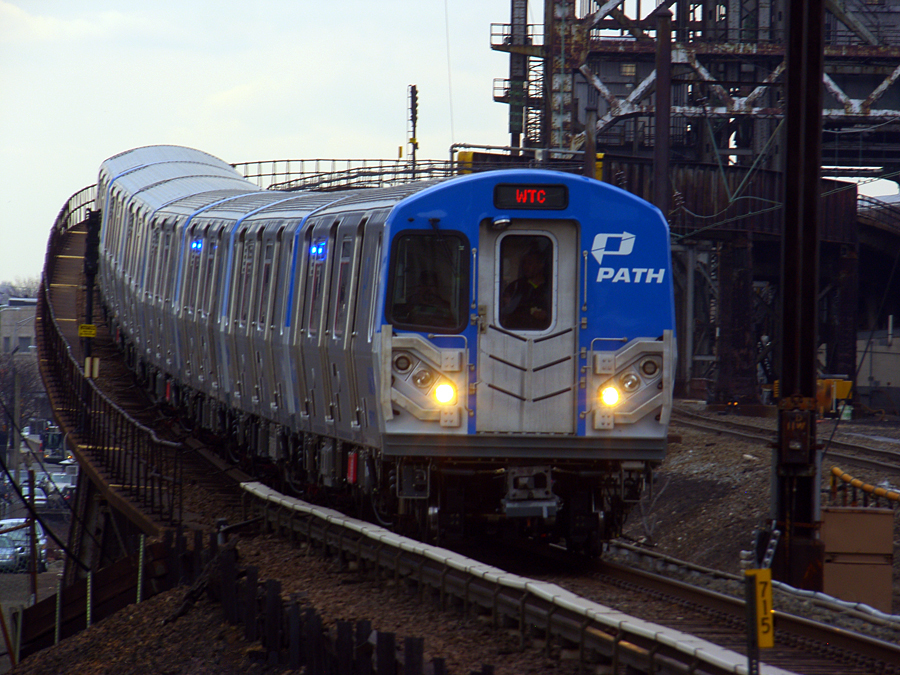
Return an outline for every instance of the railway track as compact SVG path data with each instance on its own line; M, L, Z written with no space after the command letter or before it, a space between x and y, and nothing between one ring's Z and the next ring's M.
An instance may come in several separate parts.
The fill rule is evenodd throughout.
M826 431L817 438L823 446L828 459L870 469L900 472L900 440L884 439L884 442L892 441L897 444L897 449L872 447L836 438L834 434ZM723 433L735 437L763 443L771 448L776 442L777 430L756 424L718 419L682 409L675 409L671 418L674 424L711 432Z
M743 593L743 579L708 570L701 573L721 577L719 587L729 587L728 592L715 591L658 574L639 569L629 564L604 562L601 579L651 594L671 603L671 607L655 611L657 616L665 617L664 623L733 650L743 651L746 643L746 607L743 599L735 596ZM895 672L900 654L896 643L851 632L825 621L814 621L776 608L775 613L776 648L763 651L761 657L768 664L801 673L850 673ZM785 601L776 593L776 607ZM900 636L900 622L894 628ZM694 572L695 579L702 574Z

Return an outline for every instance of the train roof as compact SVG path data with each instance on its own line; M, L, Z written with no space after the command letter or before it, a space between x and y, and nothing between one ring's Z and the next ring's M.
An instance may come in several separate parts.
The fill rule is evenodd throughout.
M229 164L205 152L180 146L161 145L136 148L110 158L101 166L101 183L120 187L127 193L135 196L153 212L162 215L230 220L296 220L315 212L322 215L358 210L368 211L392 208L402 203L409 207L419 199L416 193L450 190L445 198L453 202L455 192L449 185L475 185L482 181L493 182L489 175L494 171L460 176L445 176L383 187L356 183L354 187L331 191L321 190L265 190L245 178ZM509 169L502 172L504 180L527 183L537 180L563 181L575 188L579 181L589 180L581 176L538 169Z
M178 146L149 146L122 153L104 162L100 171L100 182L112 190L121 189L132 195L140 195L140 200L153 211L164 208L189 195L206 194L224 190L242 193L263 192L260 188L246 179L230 165L204 152Z
M101 173L105 171L111 176L115 176L124 172L128 172L139 167L155 164L178 162L189 164L213 166L229 170L235 174L241 176L231 165L208 153L188 147L169 145L154 145L132 149L116 155L104 161L101 167Z

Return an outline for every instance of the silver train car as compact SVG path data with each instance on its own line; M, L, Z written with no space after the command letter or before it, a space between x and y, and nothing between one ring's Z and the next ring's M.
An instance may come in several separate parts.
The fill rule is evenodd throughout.
M429 541L502 528L594 553L621 529L625 516L665 454L675 363L675 323L668 226L657 208L615 187L580 176L544 170L501 170L379 188L336 191L263 191L215 156L180 146L152 146L127 151L102 163L95 208L102 213L99 283L108 318L140 379L187 421L220 437L223 452L250 472L312 501L330 499L386 524Z

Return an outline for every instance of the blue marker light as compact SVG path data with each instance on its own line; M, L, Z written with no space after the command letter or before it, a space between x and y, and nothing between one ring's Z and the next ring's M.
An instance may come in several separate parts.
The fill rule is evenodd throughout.
M192 252L197 253L201 252L202 248L202 240L198 239L191 242L191 248Z

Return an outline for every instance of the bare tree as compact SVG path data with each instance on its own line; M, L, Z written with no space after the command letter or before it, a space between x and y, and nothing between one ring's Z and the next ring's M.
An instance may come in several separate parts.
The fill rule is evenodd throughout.
M32 277L16 277L15 281L6 281L0 282L0 293L4 294L9 297L13 297L32 298L36 297L40 287L40 276Z
M26 425L31 418L42 418L46 413L46 393L39 373L37 360L32 354L24 354L12 353L0 355L0 401L3 409L2 420L7 426L13 414L15 393L15 375L18 374L20 382L20 407L21 419L16 422L20 427Z

